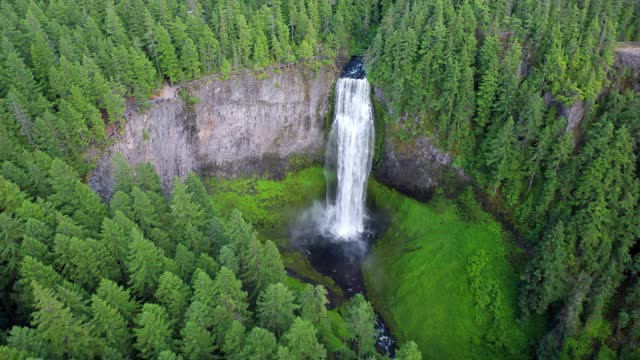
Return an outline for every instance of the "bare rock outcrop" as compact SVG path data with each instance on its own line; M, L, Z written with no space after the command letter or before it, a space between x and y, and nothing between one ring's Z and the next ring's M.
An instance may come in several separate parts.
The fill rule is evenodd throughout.
M629 69L636 73L640 73L640 43L624 42L619 44L615 51L616 57L616 67L624 69Z
M104 197L111 197L113 188L112 157L120 152L132 165L149 162L155 166L166 186L170 186L172 179L176 176L184 176L193 170L202 174L230 177L259 174L277 177L283 175L292 157L301 157L322 160L324 144L324 125L329 106L330 91L339 73L334 66L326 66L314 71L303 63L271 73L237 75L228 80L208 79L192 82L182 88L189 95L156 103L144 113L134 114L127 123L122 134L116 136L115 141L99 162L90 180L91 186Z
M407 141L400 141L396 139L386 138L385 147L381 163L375 169L376 178L388 185L402 192L417 198L427 197L438 185L454 186L453 182L460 184L466 182L468 178L461 169L453 166L453 155L443 151L434 145L430 139L421 136Z

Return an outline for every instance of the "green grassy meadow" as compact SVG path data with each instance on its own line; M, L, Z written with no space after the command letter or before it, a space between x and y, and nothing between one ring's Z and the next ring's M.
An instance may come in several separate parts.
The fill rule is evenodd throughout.
M391 327L399 342L415 340L426 359L472 359L519 358L526 357L529 341L535 332L531 324L520 325L516 320L518 271L511 266L508 257L513 249L500 225L484 212L474 222L464 221L455 204L444 199L433 200L428 204L421 203L388 188L375 181L370 181L369 201L392 217L390 227L383 237L377 241L364 268L369 296ZM472 279L468 273L470 259L479 255L487 260L480 274ZM498 328L502 340L496 341L489 335Z
M235 179L211 178L207 180L208 188L214 199L214 206L218 209L229 209L236 208L241 211L246 220L250 222L260 233L278 237L285 235L289 224L299 212L309 206L313 200L323 199L326 191L324 169L319 166L313 166L295 172L291 172L281 181L258 177Z

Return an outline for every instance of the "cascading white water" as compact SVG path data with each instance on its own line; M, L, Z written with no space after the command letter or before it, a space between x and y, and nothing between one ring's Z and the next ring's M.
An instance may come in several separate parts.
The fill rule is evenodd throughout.
M365 202L368 177L371 170L374 144L374 124L372 106L370 96L370 86L367 79L339 78L336 87L336 105L335 118L330 134L325 163L328 181L327 203L323 228L336 238L345 241L356 239L364 230L364 225L366 214ZM335 173L335 184L331 180Z

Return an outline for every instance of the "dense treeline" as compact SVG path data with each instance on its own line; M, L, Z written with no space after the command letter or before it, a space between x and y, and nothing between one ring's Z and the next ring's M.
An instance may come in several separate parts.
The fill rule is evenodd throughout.
M105 205L82 181L91 166L91 148L105 144L105 125L119 120L128 97L143 105L162 81L178 82L213 73L228 74L233 67L256 68L322 55L332 57L345 50L360 52L366 47L371 82L382 89L393 114L387 119L399 139L425 135L458 156L456 161L512 212L513 220L535 249L523 276L520 304L523 318L545 314L551 331L536 345L539 358L640 357L640 288L638 147L640 143L640 97L608 78L617 41L640 40L640 2L632 0L428 0L267 0L188 0L46 1L0 0L0 249L2 329L1 357L208 358L214 355L233 357L321 358L333 354L362 357L373 353L370 305L358 297L344 314L357 326L347 330L349 347L341 347L327 314L325 290L310 285L299 291L287 288L280 254L271 242L260 243L240 213L216 214L197 176L177 181L168 201L157 175L149 165L131 169L119 163L117 194ZM417 349L410 342L399 357L413 358ZM586 110L584 120L569 115Z
M258 68L277 63L286 63L318 55L333 57L339 52L350 48L356 51L374 31L379 14L377 1L368 0L346 1L313 0L203 1L193 0L182 2L175 0L80 1L72 0L50 1L1 0L0 5L0 99L4 113L2 126L18 131L29 144L54 156L65 157L79 168L89 145L105 143L105 120L118 121L125 110L125 97L132 97L144 104L165 79L174 82L193 79L204 74L219 73L228 74L233 67Z
M639 217L638 146L640 142L640 95L611 84L608 74L613 64L617 40L640 40L640 2L627 0L459 1L440 0L426 1L399 0L389 6L368 52L370 80L383 90L392 112L388 119L400 140L424 134L457 156L456 162L477 178L490 194L512 211L515 222L535 247L535 253L524 273L520 304L524 319L535 314L546 314L551 330L538 345L537 355L541 358L588 358L595 354L606 356L617 353L625 359L640 356L639 268L638 239L640 235ZM586 108L585 120L571 116Z
M53 358L276 359L375 358L375 316L371 305L360 295L338 311L327 311L327 292L323 287L292 281L285 272L280 253L272 241L259 242L254 231L237 210L218 213L198 176L174 180L171 194L167 194L154 168L147 164L132 169L122 158L115 161L116 192L107 205L83 181L92 166L91 150L105 144L105 126L120 119L128 97L143 105L163 81L177 82L212 73L228 74L232 67L258 68L319 55L331 57L357 47L374 31L379 12L375 1L296 0L179 2L174 0L86 1L62 0L50 1L1 0L0 5L0 335L0 359ZM420 353L411 341L399 350L399 359L420 359Z
M105 204L87 185L82 183L74 169L61 160L39 151L32 152L17 148L15 153L2 153L2 166L0 170L1 294L2 327L7 329L0 350L2 359L51 358L115 358L207 359L217 356L241 359L321 359L334 355L350 358L375 355L375 316L371 305L358 295L341 313L349 321L331 319L327 310L327 291L321 286L305 285L294 289L287 286L287 276L278 249L272 241L258 241L255 232L236 209L229 214L218 214L198 177L190 174L185 180L175 179L170 202L165 195L160 178L150 164L131 169L123 159L116 163L117 191L109 204ZM420 358L414 343L410 343L400 351L403 359Z

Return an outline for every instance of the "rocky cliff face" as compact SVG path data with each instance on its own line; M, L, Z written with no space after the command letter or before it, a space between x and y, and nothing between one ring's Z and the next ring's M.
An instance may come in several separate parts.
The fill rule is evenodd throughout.
M417 198L427 198L437 186L456 186L464 183L469 180L462 170L452 165L452 155L439 149L427 137L418 137L411 140L403 141L387 138L385 142L385 148L381 163L376 167L375 174L380 181L404 193Z
M314 72L305 65L298 65L259 76L253 74L238 75L229 80L202 80L190 83L182 89L196 101L188 101L179 96L156 104L146 112L132 116L126 125L123 134L116 136L115 142L99 162L90 180L92 187L102 195L109 197L113 189L112 160L114 155L120 153L133 165L148 162L154 164L167 187L175 176L183 176L192 171L207 175L234 177L244 175L263 174L277 177L282 175L293 157L323 159L324 125L329 106L330 93L338 72L334 66L326 66Z
M619 44L615 51L616 57L616 64L618 68L623 68L628 69L636 73L640 73L640 43L633 43L628 42Z

